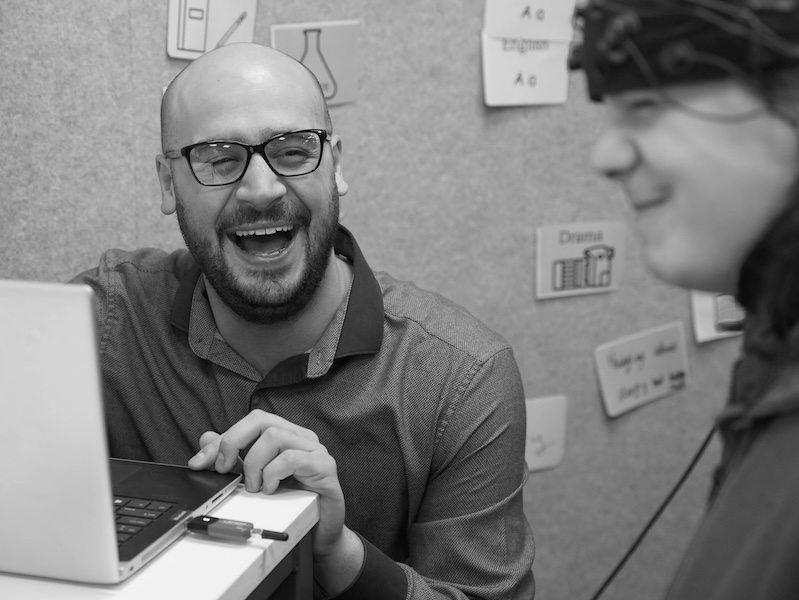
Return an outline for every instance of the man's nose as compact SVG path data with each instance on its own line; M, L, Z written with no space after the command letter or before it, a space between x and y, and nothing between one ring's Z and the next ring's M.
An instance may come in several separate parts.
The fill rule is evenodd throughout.
M287 187L283 179L272 170L262 155L256 152L254 153L236 190L236 196L239 201L251 204L260 208L264 208L273 202L281 199L287 192Z
M595 143L591 156L592 167L597 173L611 179L619 179L634 170L641 158L640 151L635 141L623 131L616 127L606 128Z

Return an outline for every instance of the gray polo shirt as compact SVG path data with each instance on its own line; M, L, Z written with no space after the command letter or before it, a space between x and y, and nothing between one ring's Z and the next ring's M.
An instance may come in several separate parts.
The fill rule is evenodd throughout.
M281 362L265 378L228 346L216 329L200 270L186 249L168 253L153 249L105 252L98 267L73 279L96 290L100 351L111 454L116 457L183 464L198 451L199 435L208 430L222 432L257 407L314 431L336 461L347 508L346 524L365 540L366 560L358 580L339 598L380 599L480 597L526 599L533 598L533 537L523 512L522 489L526 479L524 394L518 367L508 343L464 310L440 296L381 273L372 273L351 233L341 227L334 250L354 267L351 292L313 350Z

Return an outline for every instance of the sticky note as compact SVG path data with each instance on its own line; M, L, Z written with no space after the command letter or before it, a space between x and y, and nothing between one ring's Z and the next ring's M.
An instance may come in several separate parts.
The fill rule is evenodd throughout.
M595 363L606 413L610 417L616 417L649 402L678 392L687 385L689 375L683 322L675 322L644 331L603 344L595 349Z
M554 395L526 400L526 420L527 428L525 452L525 457L529 472L554 468L562 462L565 454L567 403L567 397L563 395Z
M691 294L691 302L693 327L695 340L699 343L741 335L741 330L730 330L726 328L742 322L744 316L744 310L735 300L733 296L725 294L720 294L693 290Z
M543 40L554 40L568 42L572 39L573 31L572 19L576 2L572 0L486 0L485 7L484 28L490 37L504 37Z
M482 51L484 102L487 106L507 106L553 104L561 104L567 102L569 77L567 66L569 47L568 42L514 38L501 38L489 37L484 30L482 38Z
M622 222L602 221L541 226L537 231L536 298L542 299L610 292L618 289L624 271L625 237L625 226Z

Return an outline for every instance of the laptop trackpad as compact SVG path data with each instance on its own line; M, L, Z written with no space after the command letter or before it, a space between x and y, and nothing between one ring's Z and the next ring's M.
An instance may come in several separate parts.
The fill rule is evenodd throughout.
M194 471L184 466L132 461L114 459L110 461L114 495L132 498L148 498L177 504L188 510L196 509L236 482L241 476L236 473L221 474L214 471Z
M115 488L139 471L140 471L142 467L134 463L123 462L112 460L110 463L111 471L112 487Z

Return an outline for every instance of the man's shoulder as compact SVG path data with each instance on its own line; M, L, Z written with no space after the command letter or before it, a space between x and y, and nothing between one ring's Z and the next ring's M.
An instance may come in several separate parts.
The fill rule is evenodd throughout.
M189 252L185 249L176 250L170 253L156 248L143 248L134 250L109 249L103 255L101 261L101 268L127 275L149 275L172 278L180 280L195 264Z
M157 302L170 304L183 279L196 264L186 249L169 252L153 248L130 250L109 249L103 253L97 266L76 276L71 282L91 285L101 303L116 304L126 297L128 302L141 303Z
M382 291L385 311L387 317L414 323L426 333L455 348L469 354L479 360L484 360L502 350L511 348L503 336L490 328L462 306L436 292L424 289L411 282L399 280L384 272L374 272Z

